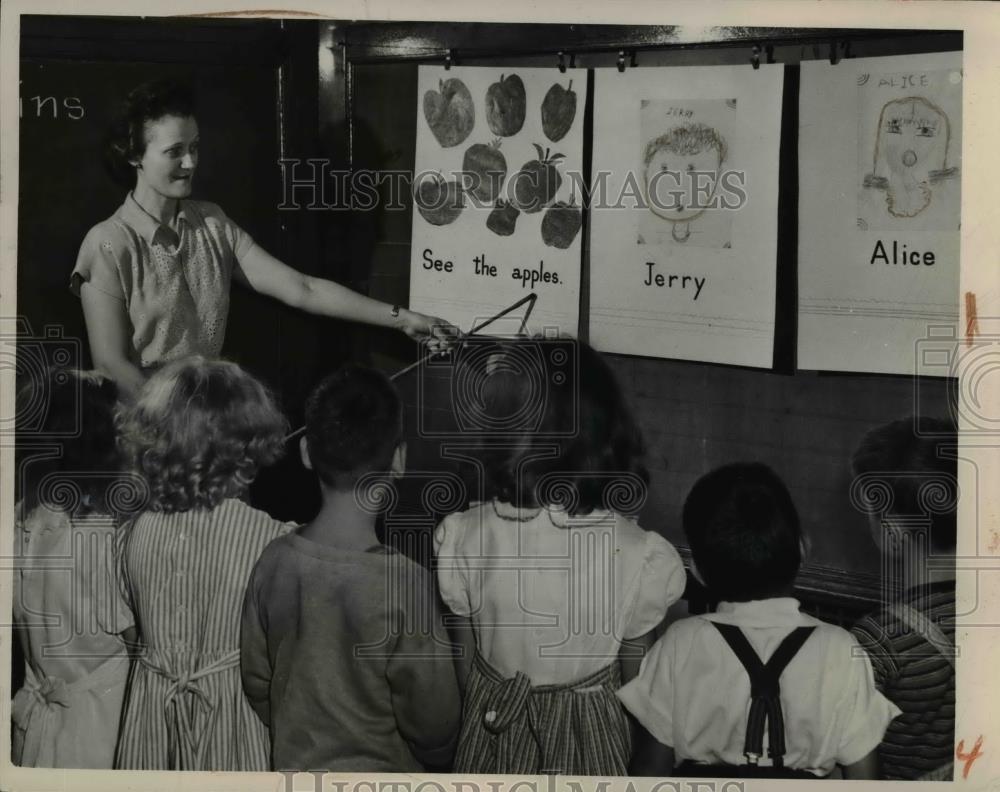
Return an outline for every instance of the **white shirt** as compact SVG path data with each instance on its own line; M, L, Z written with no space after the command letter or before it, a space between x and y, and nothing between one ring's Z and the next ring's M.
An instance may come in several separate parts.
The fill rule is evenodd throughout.
M658 534L644 530L631 518L603 511L583 517L569 517L563 510L519 509L495 500L445 518L435 533L439 585L444 601L455 614L471 617L481 655L504 676L524 672L534 685L567 683L584 677L616 661L622 640L640 637L655 627L684 590L686 575L677 550Z
M813 633L787 666L779 681L786 742L785 766L825 775L837 766L858 762L879 744L890 721L901 711L876 690L870 660L849 632L799 612L799 601L787 597L741 603L721 603L717 613L687 618L673 624L644 658L639 675L617 693L620 699L657 740L674 749L676 760L741 765L746 762L743 752L750 701L750 681L747 672L712 622L738 625L764 664L795 626L816 626ZM765 755L759 764L770 765L765 734Z

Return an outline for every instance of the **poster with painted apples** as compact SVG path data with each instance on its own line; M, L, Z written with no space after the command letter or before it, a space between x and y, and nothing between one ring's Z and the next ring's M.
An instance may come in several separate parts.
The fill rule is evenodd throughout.
M577 335L581 261L583 130L583 103L586 92L586 74L547 68L421 67L419 71L410 286L410 306L417 310L445 317L466 331L533 292L538 296L526 329L532 332L551 330Z
M942 371L940 366L925 370L923 348L928 342L936 349L958 334L962 115L962 56L960 52L845 60L839 63L803 62L801 70L799 153L800 184L798 367L806 369L928 375Z
M609 69L596 71L590 214L590 340L603 351L759 367L772 366L775 304L778 173L783 68L764 64L757 70L747 66Z

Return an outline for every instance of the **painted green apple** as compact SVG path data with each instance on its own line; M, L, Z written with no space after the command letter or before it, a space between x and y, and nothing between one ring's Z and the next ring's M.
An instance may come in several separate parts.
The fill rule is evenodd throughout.
M469 191L480 201L486 204L492 204L500 193L507 171L507 162L500 149L501 139L497 138L489 145L480 143L474 144L465 152L462 168Z
M555 142L563 138L572 126L575 118L577 106L577 95L572 89L572 79L565 90L560 84L553 84L544 97L541 108L541 115L543 132L551 141Z
M538 158L525 163L511 181L511 202L522 211L530 214L540 211L552 202L562 182L562 177L557 168L557 162L565 156L560 153L550 155L548 150L543 151L539 144L533 144L538 152Z
M438 174L426 175L419 180L414 192L415 205L423 218L429 223L436 226L448 225L456 220L460 216L465 205L464 193L457 181L447 181Z
M547 209L542 221L541 232L543 241L546 245L560 249L566 249L571 245L582 225L582 214L580 208L564 202L557 202Z
M423 100L423 112L429 127L440 145L446 149L463 143L471 132L475 123L475 109L472 97L465 83L455 77L444 81L439 81L439 91L432 90L425 92Z
M487 219L487 228L494 233L500 236L509 236L514 233L517 219L520 213L518 209L509 203L501 199L497 201L496 206L491 212Z
M523 82L518 75L513 74L505 78L502 74L499 81L489 86L486 97L486 114L489 127L494 134L503 137L514 135L522 129L526 114L526 94Z

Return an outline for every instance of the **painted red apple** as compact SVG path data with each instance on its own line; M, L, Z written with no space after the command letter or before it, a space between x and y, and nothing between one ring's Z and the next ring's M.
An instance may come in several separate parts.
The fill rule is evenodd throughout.
M577 106L577 95L572 89L572 80L570 80L568 87L564 88L557 83L552 85L544 97L541 108L541 116L543 132L551 141L555 142L563 138L572 126L575 118Z
M537 144L533 144L538 154L538 158L525 163L512 180L512 203L522 211L529 214L537 212L549 205L553 200L562 182L562 177L557 168L557 162L565 156L560 153L550 155L549 150L544 150Z
M494 134L503 137L514 135L521 130L526 116L526 96L524 84L519 75L513 74L505 78L502 74L499 81L489 86L486 97L486 114L489 127Z
M472 97L465 83L455 77L444 81L439 81L439 91L429 90L423 96L423 113L430 129L441 146L447 148L461 144L470 135L475 123L475 110Z
M499 199L487 219L487 228L499 236L509 236L514 233L517 219L520 213L517 208L502 199Z
M500 193L507 171L507 162L500 149L501 139L497 138L490 145L479 143L472 145L465 153L462 167L469 190L476 198L486 204L492 204Z
M464 193L457 181L447 181L439 174L426 174L418 181L414 192L415 204L422 217L429 223L436 226L448 225L458 218L465 206Z
M582 224L582 214L580 208L564 202L557 202L547 209L543 218L541 229L542 238L545 245L561 249L566 249L571 245Z

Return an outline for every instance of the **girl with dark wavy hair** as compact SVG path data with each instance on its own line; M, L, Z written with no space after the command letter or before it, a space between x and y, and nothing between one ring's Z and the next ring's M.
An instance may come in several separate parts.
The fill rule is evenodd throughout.
M254 565L265 545L291 528L239 500L259 470L280 456L287 424L266 388L234 363L194 358L165 365L150 377L135 402L119 418L124 451L133 469L145 479L151 496L147 505L126 529L120 553L121 574L136 617L143 646L130 686L116 760L118 768L263 771L269 768L269 735L242 692L239 664L239 625L243 596Z
M448 607L465 622L458 632L466 652L457 670L465 692L462 727L454 770L461 773L555 773L575 775L625 775L630 756L630 726L614 692L637 672L643 647L652 644L653 631L684 590L686 575L678 553L660 534L641 529L634 516L645 498L648 477L641 463L642 437L610 368L597 352L577 340L526 339L509 343L490 356L476 399L489 437L484 437L482 461L487 501L443 520L435 535L440 591Z
M426 338L432 350L446 346L454 329L443 320L371 299L334 282L300 273L267 253L215 203L191 199L193 180L198 166L200 133L192 89L185 85L166 80L141 84L129 94L109 135L105 158L112 177L129 191L116 214L94 226L83 240L70 285L81 299L94 366L116 382L126 395L135 395L152 366L193 354L218 357L225 337L232 280L305 312L398 329L417 339Z

